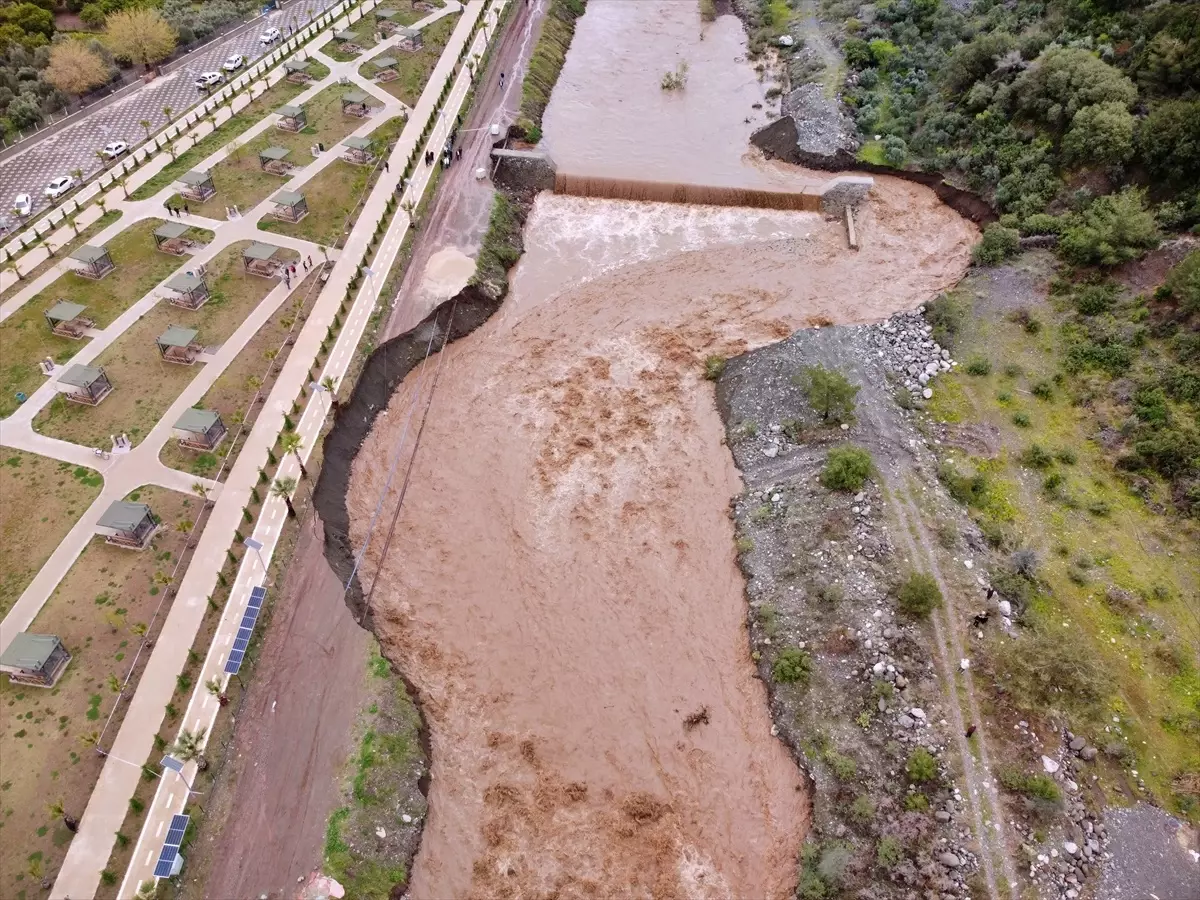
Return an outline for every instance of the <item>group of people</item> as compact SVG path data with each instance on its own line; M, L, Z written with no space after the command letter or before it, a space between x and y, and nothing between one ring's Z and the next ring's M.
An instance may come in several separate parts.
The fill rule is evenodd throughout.
M167 200L164 205L169 214L180 218L183 214L190 214L188 206L186 203L181 206L172 206Z
M282 270L286 285L290 290L292 278L296 275L296 264L290 264L282 268ZM306 258L302 258L300 264L304 272L310 271L314 266L310 255Z

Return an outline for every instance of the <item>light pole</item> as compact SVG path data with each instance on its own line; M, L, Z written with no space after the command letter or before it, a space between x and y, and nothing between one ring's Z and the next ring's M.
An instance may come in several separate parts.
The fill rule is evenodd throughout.
M192 789L192 786L187 781L183 774L184 763L180 760L167 754L161 761L162 769L173 771L178 775L185 786L189 795L199 795L202 793Z
M261 551L263 544L251 537L246 537L243 542L244 546L254 551L263 569L263 583L266 584L267 578L267 566L261 555Z

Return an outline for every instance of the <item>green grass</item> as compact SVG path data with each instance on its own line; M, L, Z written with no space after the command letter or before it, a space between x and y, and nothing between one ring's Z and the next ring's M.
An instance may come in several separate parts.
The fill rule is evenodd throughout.
M55 250L54 254L28 272L23 274L22 279L0 293L0 301L5 301L19 292L79 247L87 243L93 237L120 219L123 214L117 210L107 210L94 222L82 229L68 242Z
M175 159L162 170L130 194L131 199L139 200L151 197L177 180L179 176L191 170L234 138L243 133L267 115L307 89L306 85L297 85L285 79L270 88L223 124ZM328 68L314 60L310 64L309 70L316 78L320 69L328 75Z
M867 141L859 150L856 158L862 162L880 166L890 166L885 157L882 143L877 141Z
M414 52L389 48L376 55L392 56L397 59L396 71L398 78L380 83L379 87L410 107L414 107L422 92L458 20L458 13L444 17L422 30L423 48ZM360 75L367 78L374 78L376 67L368 61L359 68Z
M372 11L350 27L342 30L351 32L358 37L353 42L360 47L362 53L376 45L374 37L375 29L375 19ZM342 49L343 45L341 41L333 40L326 44L320 51L337 62L350 62L356 59L361 53L350 53Z
M163 221L149 218L135 224L108 242L107 246L116 268L99 281L87 279L70 272L62 275L47 288L28 300L18 311L0 324L0 416L10 415L17 407L16 392L31 394L46 380L38 367L39 360L50 356L57 363L65 363L88 343L88 339L74 340L53 335L43 314L59 300L66 300L86 305L85 316L95 320L97 328L104 328L175 270L186 264L186 258L176 257L156 251L152 233ZM203 241L212 241L213 233L205 231L199 235Z

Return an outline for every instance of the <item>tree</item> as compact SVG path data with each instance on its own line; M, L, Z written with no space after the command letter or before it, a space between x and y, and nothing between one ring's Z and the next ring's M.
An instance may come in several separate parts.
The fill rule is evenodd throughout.
M1127 109L1136 101L1137 88L1122 72L1102 61L1090 51L1082 48L1054 47L1043 52L1029 69L1019 76L1013 85L1019 109L1053 128L1065 128L1079 110L1095 104L1113 102Z
M208 498L208 489L201 481L197 481L192 484L191 489L193 491L205 500Z
M1085 107L1076 114L1063 141L1062 150L1068 162L1075 164L1119 165L1128 161L1134 153L1134 117L1122 104L1110 101Z
M138 124L144 129L146 140L149 140L151 125L152 123L147 119L141 119Z
M1062 236L1059 247L1064 257L1069 261L1078 265L1095 265L1112 266L1138 258L1147 250L1157 246L1161 237L1153 214L1146 210L1144 192L1133 187L1120 193L1097 198L1087 209L1073 217Z
M4 266L4 271L12 272L18 281L23 281L24 277L21 273L15 261L10 261Z
M105 19L105 14L103 9L99 3L86 3L79 12L81 22L88 28L92 30L99 30L104 27Z
M13 24L28 35L38 35L47 40L51 38L55 31L54 17L49 11L29 2L25 2L12 5L5 4L5 8L0 8L0 24Z
M1170 271L1165 282L1165 287L1171 296L1178 304L1181 312L1188 315L1200 312L1200 251L1194 250Z
M207 762L202 754L202 736L200 732L191 732L186 730L181 730L172 747L171 755L184 762L196 761L198 770L203 771L207 768Z
M176 46L177 36L158 11L150 8L119 10L106 18L106 29L109 44L117 57L144 66L148 73L152 65L168 57Z
M1020 245L1020 232L1015 229L1005 227L996 223L992 223L985 228L981 240L972 250L972 260L976 265L987 266L995 265L1019 251Z
M285 476L276 479L271 488L271 493L275 496L283 499L286 505L288 516L294 518L296 517L296 512L291 500L292 493L296 490L297 482L295 478Z
M48 810L54 818L61 818L65 826L73 833L77 830L78 824L78 820L67 812L64 799L60 798L48 804Z
M307 478L308 474L306 469L300 456L300 452L303 448L303 440L299 434L294 431L285 431L281 434L280 441L282 450L284 454L293 453L299 465L302 477Z
M851 445L844 445L830 450L820 477L821 484L830 490L849 491L859 491L872 472L873 468L871 456L867 450Z
M59 40L50 47L50 61L43 73L44 79L65 93L78 96L104 84L109 80L109 71L103 60L79 40Z
M943 599L941 592L934 578L927 574L914 572L901 584L898 594L898 604L901 611L912 618L926 618L934 608L941 606Z
M173 108L169 105L165 105L162 109L162 111L167 122L170 123L172 119L173 112L174 112Z
M860 387L852 384L840 371L826 368L820 364L807 368L793 380L801 387L814 410L822 416L823 421L839 423L852 419Z
M224 707L229 703L229 697L223 690L219 679L214 677L207 682L205 686L208 693L217 699L219 706Z
M1178 100L1155 105L1141 124L1138 133L1138 150L1147 167L1157 177L1183 185L1200 182L1200 100Z

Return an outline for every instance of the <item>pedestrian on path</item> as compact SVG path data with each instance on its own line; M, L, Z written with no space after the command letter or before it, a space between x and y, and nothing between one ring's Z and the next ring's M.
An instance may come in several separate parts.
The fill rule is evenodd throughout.
M462 149L460 146L456 151L456 160L461 160L462 156Z
M504 83L505 77L503 72L500 72L499 77L499 85L502 89L504 87Z
M310 268L313 266L311 255L306 259Z
M189 209L188 204L185 203L183 209L185 214L190 214L190 210Z
M383 162L383 169L386 174L389 170L389 168L388 161L385 159Z

